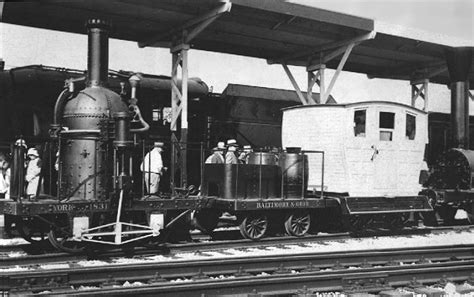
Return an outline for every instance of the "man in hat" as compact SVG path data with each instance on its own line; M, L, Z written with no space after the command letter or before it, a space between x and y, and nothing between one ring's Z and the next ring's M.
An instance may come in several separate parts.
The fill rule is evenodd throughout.
M36 148L30 148L27 152L27 156L29 159L26 171L25 181L27 182L26 195L29 197L37 196L36 195L39 184L39 180L41 169L41 161L39 157L39 154Z
M208 164L223 164L225 161L223 153L225 149L225 145L224 142L218 142L217 147L215 147L212 149L213 153L206 159L205 163Z
M0 153L0 199L2 198L9 199L10 181L10 176L9 159L5 153L1 152Z
M245 164L249 163L248 162L249 156L253 151L253 150L250 145L244 145L243 149L240 153L239 156L238 160L239 158L240 163Z
M147 188L147 192L150 194L154 194L158 192L160 180L161 175L164 168L161 154L163 150L163 142L155 142L152 150L147 153L140 167L141 171L144 172L144 178L145 184Z
M228 164L238 164L239 162L236 154L237 154L238 145L235 139L229 139L227 142L227 152L225 156L225 163Z

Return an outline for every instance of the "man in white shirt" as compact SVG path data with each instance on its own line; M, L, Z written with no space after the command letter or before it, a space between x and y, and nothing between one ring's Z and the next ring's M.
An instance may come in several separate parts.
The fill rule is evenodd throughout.
M237 164L239 163L237 155L236 156L237 152L238 145L235 139L229 139L227 142L227 152L225 156L225 163L228 164Z
M10 171L8 159L6 155L1 152L0 153L0 199L2 198L9 199L10 181Z
M164 168L161 153L163 150L163 142L154 142L154 148L148 153L147 153L140 167L141 171L144 172L144 178L145 184L147 188L147 192L150 194L154 194L158 192L160 180L161 175Z
M224 142L218 142L218 145L212 149L213 153L206 159L205 163L208 164L223 164L225 161L224 156L223 154L225 149L225 145Z

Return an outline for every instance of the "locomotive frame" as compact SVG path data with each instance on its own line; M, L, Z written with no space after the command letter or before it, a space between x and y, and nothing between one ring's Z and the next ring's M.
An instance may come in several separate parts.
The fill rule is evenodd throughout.
M133 182L134 168L132 151L137 148L136 137L131 137L147 128L130 129L131 117L123 98L105 87L108 75L107 66L107 22L92 19L88 22L89 42L89 55L86 88L80 92L75 91L75 80L69 80L66 88L59 96L55 106L55 115L51 130L53 146L58 146L59 163L57 200L50 200L51 196L42 197L37 193L36 197L25 202L22 188L21 165L24 161L24 148L21 140L14 148L13 181L12 197L17 201L5 203L5 214L14 217L22 235L28 240L35 241L34 233L45 234L54 247L67 252L81 252L84 248L83 243L122 245L145 239L164 241L173 227L185 225L191 212L195 212L194 222L196 226L205 232L212 233L222 212L227 211L236 216L242 235L246 238L257 240L266 235L269 224L285 229L287 234L301 237L309 231L314 209L339 209L342 215L356 218L350 224L362 229L368 222L365 216L381 215L384 220L389 213L391 218L387 223L400 227L405 219L402 214L409 212L431 210L424 197L392 199L381 197L372 197L361 200L338 194L324 196L324 151L278 152L281 161L291 155L297 157L288 164L262 164L263 154L270 154L270 159L277 155L270 153L252 153L260 159L257 163L241 165L226 164L204 165L201 151L201 194L191 196L193 189L187 185L187 157L190 144L187 140L187 121L185 113L181 115L181 135L179 142L175 133L171 134L171 195L136 197ZM307 154L318 154L322 155L321 184L320 192L308 195L305 165ZM176 61L181 60L183 67L182 93L177 92L176 68L173 69L172 86L172 111L177 109L176 102L181 101L181 109L186 111L187 89L186 49L182 49L181 54L175 57ZM140 116L136 97L136 77L132 76L130 82L132 89L128 108L135 113L134 117ZM289 179L297 182L297 192L288 196ZM222 192L214 193L208 187L210 181L216 181ZM171 121L171 130L175 131L179 127L175 116ZM137 146L143 153L145 148ZM293 172L291 179L287 172Z
M465 60L464 49L457 49L447 48L442 44L438 44L431 41L422 41L422 47L427 46L427 52L433 52L434 56L423 56L422 50L418 49L419 41L412 42L413 38L395 35L389 32L381 32L382 37L376 42L375 38L376 32L373 20L331 14L326 11L312 10L308 8L276 2L272 9L266 9L267 4L263 5L236 0L223 2L213 1L192 2L184 1L178 4L190 9L194 17L185 20L180 17L181 24L170 24L178 29L155 37L147 38L139 42L139 46L164 45L170 48L172 55L172 76L171 81L172 89L171 128L172 132L171 145L172 149L171 160L171 195L164 197L141 197L140 201L131 195L133 186L131 167L127 161L131 159L130 150L132 143L129 136L134 132L128 127L130 118L127 114L127 107L117 94L113 94L101 85L100 79L104 77L107 70L102 63L107 65L106 61L97 61L93 64L94 68L88 67L88 87L100 87L101 91L94 95L100 96L103 106L96 106L102 113L97 114L74 110L73 106L68 106L68 119L62 119L63 123L54 123L53 130L53 138L76 134L81 141L66 143L66 146L73 143L92 143L88 151L79 146L74 147L74 152L79 152L85 160L91 155L100 159L99 164L109 168L103 172L95 172L91 174L84 170L87 178L92 175L95 183L100 186L100 192L81 193L91 200L96 200L92 202L76 201L69 201L66 205L72 205L73 212L68 211L69 207L57 207L60 217L50 213L52 220L46 223L46 230L50 229L49 238L52 244L57 247L72 252L82 250L73 246L66 245L69 238L73 240L69 242L75 243L80 238L91 242L97 236L103 243L114 244L122 244L129 241L130 236L137 238L143 237L157 237L160 229L165 229L160 235L166 233L167 228L184 220L193 210L201 211L203 217L209 211L215 215L215 211L235 209L235 205L241 206L241 201L233 201L229 204L226 197L191 195L192 189L188 186L187 172L188 166L187 162L188 132L188 117L187 112L188 98L188 52L191 43L204 29L212 24L216 19L230 11L231 6L235 3L238 16L248 17L253 21L257 21L250 18L253 14L267 13L263 18L268 17L275 22L271 28L276 29L282 25L290 27L284 32L285 38L275 39L268 38L269 42L263 41L254 46L253 40L257 39L259 34L265 34L267 27L259 23L260 26L251 26L251 22L245 24L250 30L248 31L263 29L256 34L248 33L248 38L242 37L246 42L243 46L233 43L232 35L223 42L200 40L196 42L197 48L206 49L218 49L224 52L242 54L268 59L269 64L276 63L281 64L291 81L301 102L306 105L319 103L327 104L329 96L340 72L346 64L354 70L376 77L400 78L410 80L414 92L411 105L415 105L416 98L427 94L426 90L427 86L426 80L423 84L424 94L422 88L418 89L420 75L430 77L426 70L409 67L408 73L403 69L398 68L392 74L393 65L399 65L398 61L394 62L392 55L399 51L398 43L409 49L403 54L405 61L420 61L420 65L424 65L424 61L438 61L440 51L449 50L447 61L451 78L446 79L453 84L451 89L454 96L467 90L465 82L469 71L464 65L469 58ZM36 223L42 221L41 215L49 212L50 205L54 209L55 203L48 204L47 200L39 201L21 201L26 197L21 193L21 185L14 196L18 201L7 202L6 209L8 214L15 214L22 219L18 223L26 225L22 232L28 231L28 228L36 227ZM287 65L305 65L308 73L308 89L307 96L303 95ZM299 201L322 199L334 202L350 211L353 207L347 204L346 196L326 193L320 197L307 197L305 192ZM61 169L61 175L71 173L66 170L72 169L85 169L74 163L74 158L78 158L78 156L71 157L73 154L61 145L60 150L60 162L65 162L66 171ZM365 43L370 63L365 63L356 59L348 59L355 46L367 40L374 40ZM247 210L240 219L242 225L258 226L261 222L261 212L249 211L247 206ZM90 48L90 53L100 59L106 51L100 46L106 44L105 40L96 35L89 38L96 41ZM252 204L256 210L259 206L271 208L278 205L284 206L286 211L291 204L286 202L284 197L280 197L268 204L264 202ZM322 23L327 24L320 28L329 27L329 31L323 33L322 43L317 37L318 43L313 38L313 30L309 30ZM337 69L326 90L324 83L326 64L335 69ZM304 221L308 214L295 213L297 214L287 214L285 228L294 220ZM15 147L16 163L13 167L19 169L23 165L21 157L23 153L21 145ZM125 210L134 211L136 206L147 215L139 217L140 222L133 222L133 212L130 216ZM73 189L82 184L78 176L66 177L69 183L68 187ZM382 216L398 212L406 212L406 207L400 208L400 205L395 205L395 209L391 208L389 212L383 210L377 212ZM372 197L370 203L377 202L377 205L385 205L389 209L391 204L382 197ZM444 74L439 76L439 69L433 69L433 81L438 82L447 82ZM312 89L315 84L320 85L321 99L315 100L311 95ZM97 200L100 195L108 203L109 211L103 212L94 208L101 208L103 201ZM415 197L407 197L407 201L414 212L419 205L416 201ZM102 21L91 21L95 27L90 27L99 31L107 26ZM294 14L289 21L282 22L280 18L288 15L289 7ZM74 97L70 100L75 100L81 108L89 106L81 104L87 99ZM248 236L257 240L263 233L258 231L254 237L249 230L244 228ZM60 128L64 122L68 124L73 131L65 132ZM383 54L378 52L374 55L373 50L377 50L379 45L387 47ZM182 85L178 86L177 80L179 67L181 67ZM91 9L86 5L79 4L79 12L86 10L90 13ZM364 220L356 216L357 221L352 225L364 225ZM259 44L263 44L271 54L265 55ZM6 10L12 9L11 15L15 16L15 11L7 2L5 6ZM18 214L29 211L31 206L36 211L24 216ZM93 122L89 128L83 119L87 117ZM354 199L350 200L360 206L364 205L363 201ZM300 34L303 37L293 43L285 41L290 41ZM141 37L150 35L148 23L147 28ZM87 212L99 214L86 219ZM103 146L93 146L95 141L102 142ZM147 219L148 205L153 207ZM40 11L45 8L40 5L34 9ZM85 92L81 96L85 98L92 94ZM101 140L99 135L105 134L105 141ZM410 50L414 52L420 59L411 55ZM308 52L308 45L316 47ZM313 12L321 16L321 19L311 14ZM21 179L13 184L22 185ZM376 64L369 58L377 58ZM332 35L338 35L334 38L325 38ZM59 188L64 187L63 183L59 183ZM95 179L95 175L100 175L100 179ZM52 7L57 9L54 4L48 3ZM17 171L13 176L20 177ZM302 203L295 206L307 206ZM294 27L291 23L296 19ZM96 120L100 117L104 122ZM77 205L78 213L74 212ZM129 105L134 105L132 99ZM164 5L172 6L169 2ZM198 16L194 14L204 12ZM333 34L335 31L342 34ZM305 29L307 34L302 34ZM41 24L47 27L51 25ZM74 30L78 30L74 24ZM232 32L224 32L228 35ZM241 36L235 40L241 40ZM109 99L114 102L111 105ZM402 201L405 197L399 197ZM196 7L201 5L205 8ZM124 36L130 38L129 34ZM39 24L44 20L40 19ZM219 43L215 47L214 43ZM342 54L342 58L337 58ZM426 97L424 102L426 107ZM61 191L57 191L59 196ZM72 216L72 220L67 216ZM132 31L128 30L127 34ZM319 60L315 57L319 56ZM103 67L95 67L99 65ZM157 213L153 213L156 209Z

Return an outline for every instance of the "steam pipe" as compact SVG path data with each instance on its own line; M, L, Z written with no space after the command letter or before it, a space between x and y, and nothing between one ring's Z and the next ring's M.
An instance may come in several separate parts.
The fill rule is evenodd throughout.
M98 19L91 19L87 21L88 37L88 68L86 87L107 85L108 77L108 50L109 52L108 34L110 26L108 22Z
M467 47L461 47L457 48L449 48L445 53L450 79L451 101L451 121L453 137L452 142L452 147L459 148L469 149L469 86L468 75L471 67L473 50Z

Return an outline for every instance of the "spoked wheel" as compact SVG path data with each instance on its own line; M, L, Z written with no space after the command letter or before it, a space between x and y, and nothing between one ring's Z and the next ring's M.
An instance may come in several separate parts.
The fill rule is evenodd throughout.
M207 234L211 234L216 227L217 227L221 213L217 211L209 209L205 209L198 211L195 213L193 223L196 228Z
M309 231L311 222L310 215L308 212L304 211L302 212L297 212L291 213L286 216L285 222L284 224L286 232L288 235L300 237L303 236Z
M48 227L46 224L38 219L29 217L31 218L21 218L16 221L16 228L18 232L24 239L33 244L36 244L44 242L47 239Z
M85 248L84 243L77 241L72 240L72 235L68 232L62 229L60 230L56 229L52 229L48 234L48 238L52 246L58 250L64 252L72 254L80 253L84 252Z
M264 236L268 228L268 221L266 216L262 214L250 214L245 217L242 221L240 225L240 232L244 238L255 240L258 240Z

